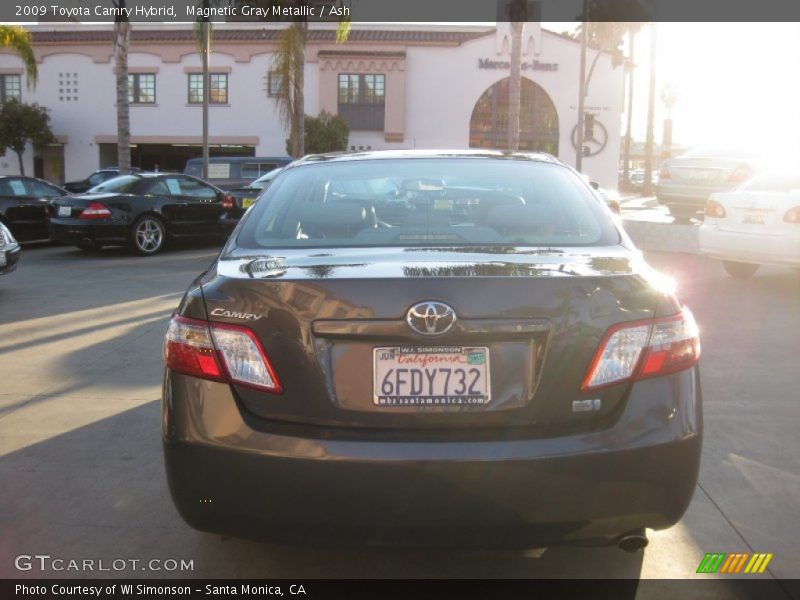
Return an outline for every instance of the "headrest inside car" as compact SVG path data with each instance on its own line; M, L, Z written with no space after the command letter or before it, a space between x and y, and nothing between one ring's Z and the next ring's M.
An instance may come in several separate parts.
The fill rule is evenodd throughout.
M357 204L345 202L329 202L331 203L311 204L307 205L301 210L300 221L302 231L310 237L343 236L351 236L370 225L369 211L364 207Z

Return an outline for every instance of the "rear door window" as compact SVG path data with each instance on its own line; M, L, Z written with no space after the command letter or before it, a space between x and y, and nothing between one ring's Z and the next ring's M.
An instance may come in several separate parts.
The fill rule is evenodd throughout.
M138 186L142 178L131 175L123 175L111 179L93 187L88 191L95 193L132 193Z
M57 188L40 181L30 179L32 180L26 180L25 184L28 191L28 195L37 198L51 198L61 196L62 192Z
M17 197L24 197L28 195L26 188L22 180L15 178L5 178L0 181L0 196Z
M169 196L173 195L164 179L158 179L151 182L145 193L152 195L165 196ZM179 191L180 189L179 184L176 189Z
M788 192L800 190L800 177L793 174L767 174L755 178L742 185L742 189L750 191L777 192Z
M176 178L179 182L181 193L181 195L193 198L202 199L211 199L216 197L216 193L215 189L199 180L187 177Z

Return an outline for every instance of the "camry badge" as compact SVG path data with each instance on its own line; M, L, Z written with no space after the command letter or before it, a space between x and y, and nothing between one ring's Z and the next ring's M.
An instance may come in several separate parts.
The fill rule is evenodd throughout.
M455 311L449 306L443 303L435 301L427 301L415 304L408 311L406 317L406 322L411 329L419 334L431 336L436 335L441 335L451 330L457 320Z
M257 320L261 318L261 316L255 314L233 311L226 310L221 308L215 308L209 313L213 316L219 316L219 317L253 321Z

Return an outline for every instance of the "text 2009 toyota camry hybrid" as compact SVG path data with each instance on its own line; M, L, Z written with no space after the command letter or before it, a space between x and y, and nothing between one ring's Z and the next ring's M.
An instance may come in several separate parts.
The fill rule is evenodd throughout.
M214 264L188 289L166 333L163 396L163 440L170 490L181 516L196 529L277 541L476 544L481 546L538 547L559 544L616 544L629 551L646 545L644 528L663 529L677 522L689 504L697 480L702 432L698 329L691 314L645 263L607 207L575 171L547 155L459 151L408 151L308 157L288 167L244 217Z

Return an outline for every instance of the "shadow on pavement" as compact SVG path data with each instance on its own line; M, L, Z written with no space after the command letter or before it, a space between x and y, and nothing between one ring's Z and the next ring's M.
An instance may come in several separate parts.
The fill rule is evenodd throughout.
M340 549L268 545L196 532L182 522L169 498L161 456L159 402L152 401L28 446L20 445L0 458L0 480L8 482L0 497L0 577L104 577L113 576L164 577L443 578L551 578L563 577L638 578L642 566L642 552L628 555L615 548L557 548L548 550L541 558L530 558L519 552L479 552L401 549L345 548ZM108 563L117 558L193 560L194 571L166 573L125 570L113 572L16 571L13 566L16 554L38 554L67 558L102 558Z

